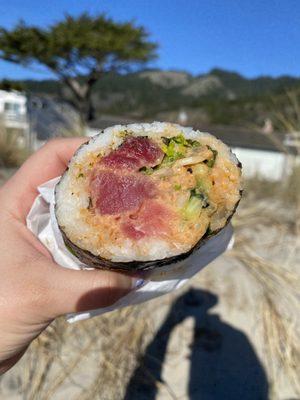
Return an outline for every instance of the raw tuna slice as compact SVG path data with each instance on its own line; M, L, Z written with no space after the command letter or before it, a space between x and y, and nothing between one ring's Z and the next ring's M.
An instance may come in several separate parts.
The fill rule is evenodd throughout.
M167 235L170 231L169 222L174 216L171 210L170 210L165 206L157 201L153 200L146 200L140 210L125 222L123 223L122 230L125 235L129 238L136 240L140 239L146 236L162 236Z
M128 137L123 143L120 147L102 159L102 162L105 166L113 168L124 168L132 170L137 170L144 166L152 167L160 163L163 157L163 153L161 149L151 140L145 137Z
M140 176L136 174L124 175L120 175L108 170L99 170L92 180L90 185L91 193L92 203L96 210L96 212L103 215L108 214L119 214L126 211L135 210L140 206L145 199L155 197L156 191L154 184L145 176Z

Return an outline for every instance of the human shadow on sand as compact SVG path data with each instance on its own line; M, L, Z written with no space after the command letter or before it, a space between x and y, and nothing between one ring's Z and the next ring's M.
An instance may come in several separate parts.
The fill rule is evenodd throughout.
M208 310L219 302L217 296L207 291L195 289L191 289L175 301L163 323L154 338L147 347L145 352L133 374L129 382L124 400L155 400L158 389L157 382L163 382L162 369L167 349L168 342L173 329L187 317L194 317L195 325L191 347L189 380L188 387L188 399L194 400L268 400L268 385L266 375L258 359L254 350L246 336L239 330L222 321L217 314L209 314Z

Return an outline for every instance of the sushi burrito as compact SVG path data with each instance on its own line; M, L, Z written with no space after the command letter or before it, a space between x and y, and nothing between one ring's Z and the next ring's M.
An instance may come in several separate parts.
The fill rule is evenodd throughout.
M232 228L229 222L236 209L241 197L241 164L226 145L212 135L170 123L155 122L139 124L119 125L105 129L80 147L72 158L64 174L40 186L39 193L27 218L27 226L49 250L57 263L63 267L75 269L99 268L138 274L146 278L144 284L118 301L112 306L66 316L70 322L81 320L126 306L143 302L181 287L189 279L206 265L226 250L232 239Z

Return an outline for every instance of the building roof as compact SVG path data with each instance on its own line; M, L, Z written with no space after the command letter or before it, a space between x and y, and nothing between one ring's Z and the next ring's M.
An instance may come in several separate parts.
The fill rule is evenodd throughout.
M281 152L285 150L283 143L284 134L277 133L269 134L265 134L255 130L240 127L230 126L198 126L197 129L206 132L210 133L217 137L225 143L231 147L238 147L242 148Z

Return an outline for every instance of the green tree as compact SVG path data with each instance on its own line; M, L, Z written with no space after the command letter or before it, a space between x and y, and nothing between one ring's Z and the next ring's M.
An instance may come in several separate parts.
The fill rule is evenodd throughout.
M148 34L143 27L137 26L133 22L118 23L103 15L94 16L84 13L77 17L66 15L63 20L44 29L39 27L26 25L22 20L11 30L0 28L0 59L30 67L39 65L45 67L58 77L72 92L74 100L74 105L80 113L84 121L92 120L94 116L94 108L92 102L92 89L96 82L102 78L105 73L113 71L119 72L126 71L131 67L148 61L155 57L156 44L148 40Z

